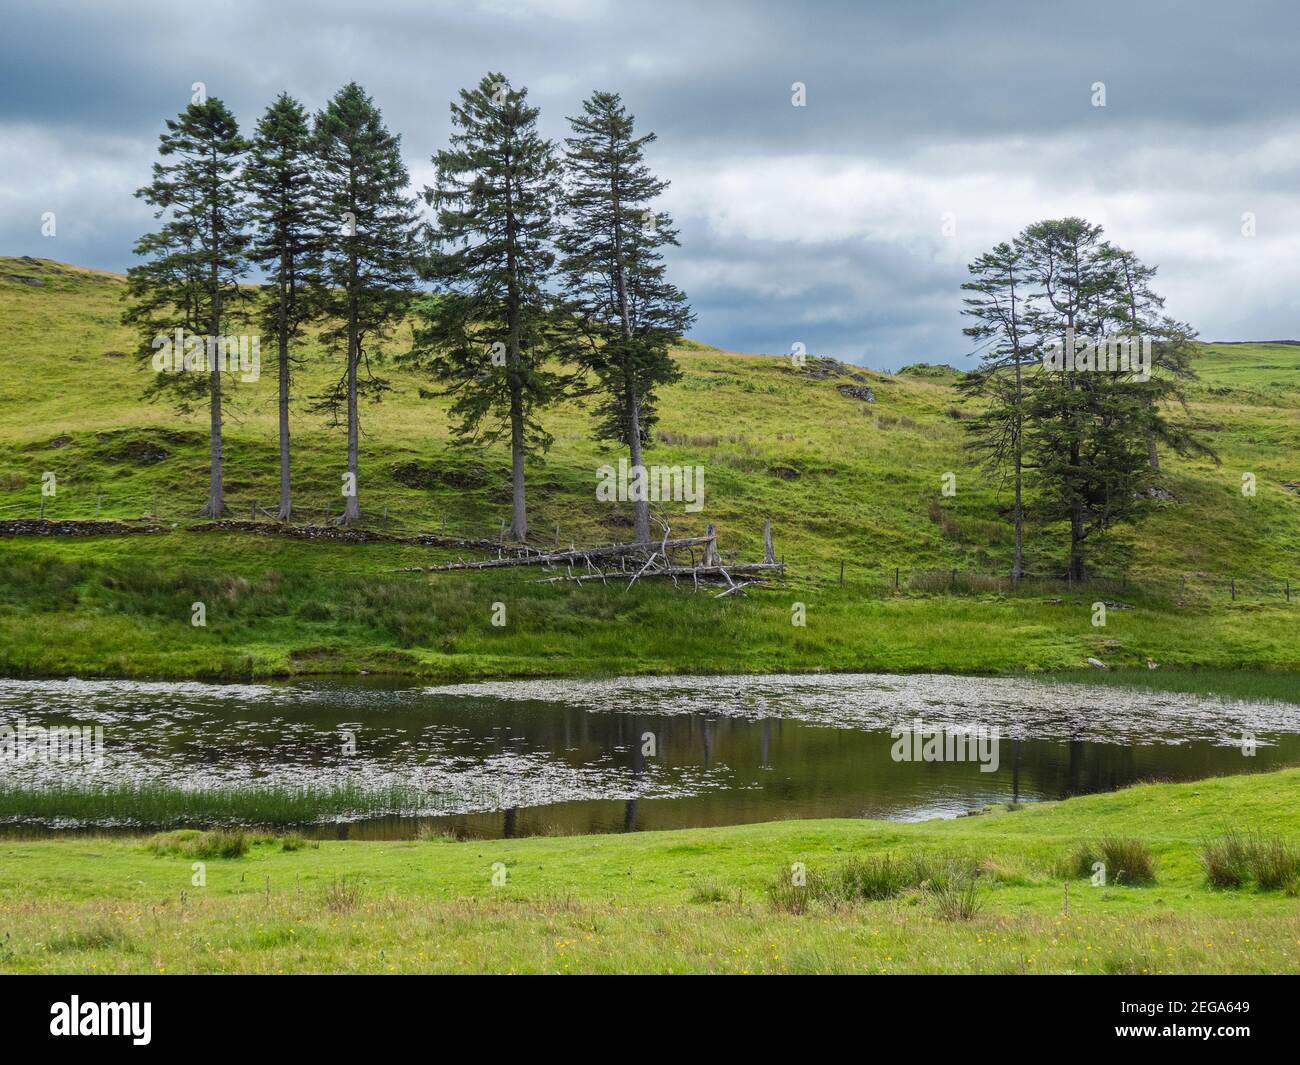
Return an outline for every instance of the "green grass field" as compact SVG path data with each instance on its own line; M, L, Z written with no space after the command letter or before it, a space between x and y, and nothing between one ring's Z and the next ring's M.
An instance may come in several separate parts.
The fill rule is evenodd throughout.
M120 321L122 278L40 260L0 259L0 315L8 341L0 390L0 520L36 517L44 474L58 478L46 519L114 518L142 531L82 537L0 536L0 675L242 678L369 671L448 679L525 675L852 670L1076 674L1090 656L1127 670L1106 679L1131 683L1150 658L1200 691L1212 670L1243 671L1259 697L1284 697L1300 662L1300 494L1300 345L1206 345L1187 414L1223 461L1165 459L1168 500L1147 523L1111 540L1094 560L1106 583L1080 588L1045 579L1012 591L992 577L1010 569L1008 491L967 462L953 373L888 373L731 354L688 342L675 352L685 376L664 394L651 463L705 466L705 510L661 507L676 536L716 524L725 557L756 561L769 518L788 572L769 588L722 600L665 585L544 585L534 570L427 576L397 571L474 553L394 541L344 543L273 535L196 529L207 478L206 420L141 399L148 378ZM254 836L242 857L209 856L202 837L0 839L0 970L20 972L572 971L811 972L1292 972L1300 970L1298 886L1210 888L1199 848L1229 828L1300 846L1300 769L1187 784L1154 786L942 822L794 821L722 829L515 841L321 842ZM495 539L509 505L505 450L453 448L443 402L419 400L420 379L387 364L394 392L364 411L360 498L371 528L399 538L422 532ZM546 415L556 446L529 466L531 520L538 544L591 544L625 539L631 508L595 500L595 468L619 456L591 439L592 414L574 401ZM239 388L226 428L227 493L234 519L276 502L275 372L268 353L260 382ZM305 410L338 366L306 344L293 426L297 504L313 523L338 510L344 435ZM1072 855L1105 837L1138 838L1155 858L1156 883L1091 887ZM831 891L843 872L889 858L912 879L876 902ZM1066 543L1059 529L1033 528L1026 545L1032 573L1059 573ZM792 863L806 863L812 889L787 886ZM1112 602L1104 629L1091 624L1096 600ZM941 476L957 473L957 497L940 496ZM1258 495L1241 495L1242 473L1255 474ZM872 387L872 405L839 390ZM193 603L204 603L207 625L191 625ZM493 604L506 604L507 625L492 625ZM796 603L806 607L806 626L790 623Z
M1128 583L1096 590L1034 584L1013 597L981 576L1008 571L1011 545L1007 490L967 463L953 374L882 374L850 367L802 372L777 358L732 355L692 343L675 352L685 376L663 395L661 425L646 462L705 466L706 506L694 515L676 503L661 510L676 535L698 534L715 522L724 556L758 560L763 522L770 518L789 579L740 601L660 587L559 587L530 583L535 571L427 577L394 571L469 553L392 543L340 544L193 531L207 478L206 421L141 399L149 374L132 355L137 339L120 325L122 278L39 260L0 259L0 313L8 341L0 390L0 519L36 517L43 473L56 474L58 494L46 499L48 519L115 518L136 522L157 504L161 533L71 539L25 536L0 539L0 672L8 675L243 676L371 670L452 678L597 672L864 669L988 672L1079 667L1090 654L1114 664L1300 670L1300 647L1292 636L1300 605L1300 495L1284 486L1300 479L1300 346L1206 344L1188 415L1224 461L1165 459L1170 501L1146 523L1098 552L1099 571ZM418 399L421 380L389 364L393 393L364 411L360 498L376 529L495 537L508 510L508 462L503 448L468 451L451 446L443 402ZM631 507L595 500L595 468L618 455L591 439L592 414L573 401L546 415L556 446L529 468L531 522L540 543L600 543L627 538ZM226 435L227 490L233 518L276 501L275 375L268 347L260 381L238 388ZM313 520L338 508L344 436L297 403L293 428L297 500ZM1034 529L1027 544L1031 572L1058 573L1065 545L1060 529ZM321 391L338 367L309 343L296 387L299 399ZM1134 609L1111 612L1106 629L1091 626L1091 604L1098 598L1120 599ZM956 498L940 496L940 476L950 470L959 478ZM847 397L837 388L871 386L875 404ZM507 626L489 624L494 602L507 603ZM207 606L206 629L189 624L196 600ZM807 606L807 628L790 625L795 602ZM1246 472L1256 475L1257 496L1239 491Z
M904 824L852 820L784 822L721 829L505 841L321 842L262 836L241 858L210 855L203 838L0 840L0 972L820 972L1157 973L1300 972L1300 885L1264 891L1253 881L1227 890L1207 886L1200 845L1230 829L1276 840L1284 848L1300 845L1300 769L1174 785L1156 785L944 821ZM802 900L787 886L773 899L768 886L788 883L794 862L803 862L811 886L852 864L886 855L897 861L973 869L974 915L951 909L935 884L914 884L878 901L825 897ZM1145 843L1154 859L1155 883L1132 887L1112 869L1107 886L1095 887L1070 866L1075 849L1107 836ZM240 849L228 839L216 843L232 854ZM205 887L192 883L202 861Z

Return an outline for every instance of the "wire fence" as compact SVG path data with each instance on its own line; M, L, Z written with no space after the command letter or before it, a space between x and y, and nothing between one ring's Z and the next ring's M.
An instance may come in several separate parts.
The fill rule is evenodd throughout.
M819 585L835 585L866 595L918 593L927 594L1020 596L1027 597L1067 597L1083 592L1099 597L1121 599L1125 596L1155 598L1189 606L1219 601L1277 601L1300 604L1300 580L1268 575L1221 575L1201 572L1171 575L1092 575L1080 582L1066 573L1026 573L1014 580L1009 573L994 573L958 568L911 568L899 566L840 563L838 567L810 574L808 578Z

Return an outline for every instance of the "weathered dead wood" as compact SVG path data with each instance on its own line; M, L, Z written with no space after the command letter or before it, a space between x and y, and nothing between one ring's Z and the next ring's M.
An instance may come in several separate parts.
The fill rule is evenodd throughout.
M559 551L532 553L524 556L426 566L402 567L396 572L443 572L525 566L565 565L600 558L614 558L644 555L648 550L653 554L662 554L669 551L711 543L711 538L706 536L670 540L666 538L656 546L653 541Z
M749 563L707 567L676 566L645 570L636 574L639 579L662 578L693 577L697 584L702 579L729 579L729 574L760 574L759 579L766 579L766 574L778 572L783 568L781 564ZM548 583L570 581L582 583L591 580L602 579L603 574L578 574L574 575L560 575L537 579L534 583Z
M707 527L706 534L706 546L704 555L703 564L705 567L716 565L720 562L720 557L717 550L716 541L716 528L714 524L710 523Z
M636 581L653 563L656 557L658 557L658 552L655 552L649 557L641 568L632 578L629 582L625 591L629 589Z
M725 589L713 597L716 599L727 597L735 593L740 592L745 588L755 585L758 581L753 580L745 581L738 584L734 584L729 588Z

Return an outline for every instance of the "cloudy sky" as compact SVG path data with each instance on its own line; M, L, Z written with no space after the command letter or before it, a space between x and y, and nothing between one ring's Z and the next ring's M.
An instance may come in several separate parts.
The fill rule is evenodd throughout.
M558 139L591 89L619 90L642 128L659 133L651 164L673 183L663 200L682 230L670 270L699 313L694 336L732 350L781 353L802 342L808 350L883 369L923 360L965 365L959 287L970 258L1037 219L1076 213L1103 225L1111 238L1156 265L1169 310L1212 340L1300 338L1300 65L1294 58L1300 11L1294 3L1091 1L1087 4L828 2L617 3L613 0L211 1L203 4L47 1L6 7L0 45L0 254L35 255L119 272L130 264L133 241L153 220L132 192L147 180L163 120L185 107L195 81L226 101L249 130L272 97L286 89L315 111L342 84L355 78L373 95L402 142L416 187L432 179L429 156L447 140L449 99L492 69L529 88L548 136ZM41 215L56 214L57 235L41 236ZM806 85L806 107L791 106L795 82ZM1097 82L1104 83L1105 107L1094 106ZM1242 233L1247 212L1254 216L1255 236Z

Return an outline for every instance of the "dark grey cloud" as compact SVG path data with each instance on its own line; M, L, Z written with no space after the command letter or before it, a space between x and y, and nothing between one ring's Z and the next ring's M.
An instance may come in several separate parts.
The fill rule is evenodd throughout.
M594 87L620 90L644 127L660 133L653 161L675 183L665 199L682 226L683 244L671 263L698 310L698 337L732 349L783 352L793 343L884 368L919 359L952 359L964 351L958 290L965 260L1039 216L1084 213L1160 269L1171 310L1216 338L1297 336L1298 298L1293 250L1300 223L1300 67L1291 57L1300 11L1288 3L856 3L616 3L611 0L455 0L189 5L87 2L10 5L0 41L0 250L122 270L151 216L130 194L146 180L162 121L184 107L195 80L228 102L247 126L281 89L318 109L338 86L355 78L373 94L402 140L416 182L428 177L427 157L446 140L450 98L491 69L529 86L550 137L564 136L564 119ZM58 216L58 237L40 237L40 214L52 209ZM1258 237L1240 236L1242 213L1257 215ZM793 82L806 85L807 107L790 106ZM1092 84L1105 82L1106 108L1091 106ZM940 215L956 219L956 237L940 236Z

